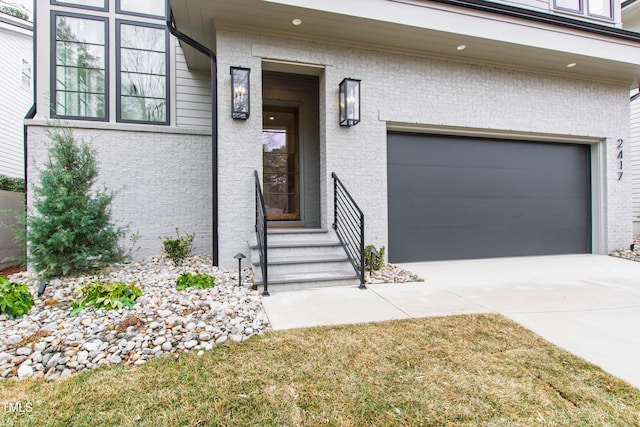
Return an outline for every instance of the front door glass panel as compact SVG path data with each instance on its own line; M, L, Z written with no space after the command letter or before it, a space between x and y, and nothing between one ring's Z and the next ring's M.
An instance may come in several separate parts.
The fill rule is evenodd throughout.
M263 151L263 190L268 220L277 221L291 221L300 220L299 149L298 120L298 109L287 107L271 107L265 109L263 113L263 131L262 135Z

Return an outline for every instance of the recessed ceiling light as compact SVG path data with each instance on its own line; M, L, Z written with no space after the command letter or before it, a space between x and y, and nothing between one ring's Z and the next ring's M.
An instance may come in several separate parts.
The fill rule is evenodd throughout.
M457 50L460 51L464 50L465 48L466 50L466 45L462 44L458 46L457 45Z
M273 121L274 119L275 121L275 117L273 116L269 116L269 120Z
M574 63L569 63L568 65L567 63L567 68L571 68L576 66L578 64Z
M298 18L296 18L292 20L292 24L296 26L298 26L302 24L302 20Z

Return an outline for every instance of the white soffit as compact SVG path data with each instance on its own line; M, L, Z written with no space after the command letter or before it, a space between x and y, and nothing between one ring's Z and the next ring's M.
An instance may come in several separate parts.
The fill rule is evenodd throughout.
M426 1L361 0L233 0L171 0L178 28L215 50L214 27L319 41L335 44L465 61L632 85L640 79L640 66L635 61L640 43L537 22ZM294 18L302 20L302 25L291 25ZM456 47L462 44L468 47L460 52ZM567 68L568 63L576 63L577 67Z

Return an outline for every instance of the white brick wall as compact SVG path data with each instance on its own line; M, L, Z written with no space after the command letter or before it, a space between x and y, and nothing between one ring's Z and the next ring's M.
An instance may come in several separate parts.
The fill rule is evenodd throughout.
M320 76L320 161L322 225L328 227L333 221L331 172L336 172L362 207L366 217L366 243L387 246L386 134L388 127L413 126L461 131L520 134L533 139L548 138L594 142L594 152L603 154L595 157L594 170L602 170L601 187L594 181L597 211L594 219L601 227L602 251L629 245L631 237L631 198L630 161L623 161L625 177L617 182L618 163L616 141L628 138L628 88L619 86L454 61L385 53L227 31L217 31L219 135L219 261L222 268L236 268L235 252L249 253L248 243L254 236L254 171L262 169L261 120L261 70L263 58L325 67ZM76 135L91 141L98 153L101 170L101 182L118 192L113 207L114 218L123 225L128 221L130 231L142 233L142 249L136 254L138 258L161 252L161 237L171 235L178 226L182 232L196 232L197 251L211 251L211 140L206 131L153 126L89 123L77 123ZM362 79L362 122L355 127L343 128L338 125L337 97L338 84L345 76ZM251 67L251 117L246 121L230 119L230 66ZM29 131L29 180L34 181L46 155L46 122L31 121Z
M132 255L137 259L162 253L162 238L175 235L175 228L179 228L182 234L195 232L195 252L212 252L211 189L211 137L207 132L154 126L76 123L79 127L72 130L77 140L85 140L96 150L99 169L98 185L103 185L116 192L112 205L112 218L117 225L128 227L129 234L138 232L142 237L136 244L141 248ZM38 183L38 173L46 160L49 141L48 132L54 130L44 122L29 120L28 179L29 188ZM127 238L124 245L129 248L131 243Z
M320 91L322 210L324 227L332 221L331 197L332 187L330 173L336 172L361 205L367 218L366 241L378 246L387 244L386 130L389 124L490 131L496 133L517 133L533 139L554 137L571 140L600 140L606 147L603 162L603 187L593 191L601 199L603 251L626 246L631 242L630 162L623 162L625 178L617 182L618 166L616 140L628 138L628 88L620 86L460 62L370 51L227 31L217 31L220 152L220 222L221 262L239 250L246 250L246 243L253 233L253 190L252 171L261 168L261 89L260 72L262 59L324 65ZM251 118L245 122L229 119L229 65L240 65L251 68ZM338 125L337 96L338 83L345 77L362 78L362 122L355 127L343 128ZM232 188L237 189L228 195L224 192Z
M627 151L630 155L629 160L632 164L633 196L632 194L633 212L634 230L636 233L640 232L640 98L634 98L630 104L630 117L631 121L630 134L630 139L627 144ZM638 93L636 89L634 94Z

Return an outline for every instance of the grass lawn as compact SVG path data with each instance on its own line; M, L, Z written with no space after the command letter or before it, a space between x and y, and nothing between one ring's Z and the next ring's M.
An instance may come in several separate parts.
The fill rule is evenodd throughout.
M569 426L640 426L640 391L609 375L598 368L552 345L500 315L474 315L394 321L372 324L316 328L276 332L238 344L221 345L199 357L192 353L157 358L140 367L103 368L52 383L36 380L0 382L0 402L29 402L34 409L29 413L0 412L0 425L64 426L130 425L163 426L287 426L310 425L361 426L419 426L423 425L504 426L560 425Z

